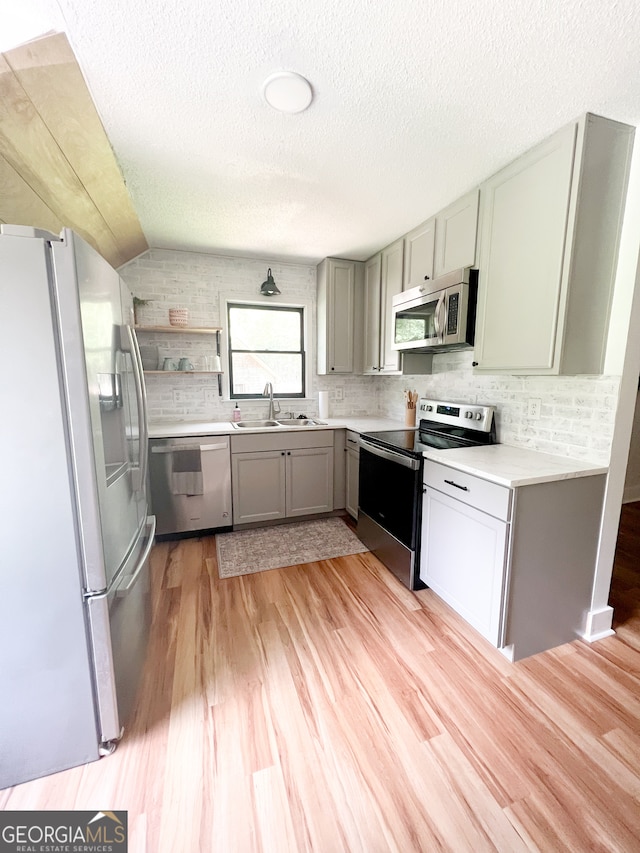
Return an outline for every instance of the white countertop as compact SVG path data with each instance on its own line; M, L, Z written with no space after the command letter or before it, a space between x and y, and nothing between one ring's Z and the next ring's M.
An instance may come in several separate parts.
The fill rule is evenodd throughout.
M503 444L444 450L429 450L422 453L426 458L507 487L515 487L602 474L608 471L607 467L565 457L557 456Z
M159 424L149 423L149 438L169 438L211 435L223 435L251 433L331 429L349 429L359 433L375 431L406 429L403 422L377 417L353 416L346 416L342 418L330 418L322 419L322 425L301 427L291 426L269 427L246 429L238 429L232 426L231 422L174 422Z

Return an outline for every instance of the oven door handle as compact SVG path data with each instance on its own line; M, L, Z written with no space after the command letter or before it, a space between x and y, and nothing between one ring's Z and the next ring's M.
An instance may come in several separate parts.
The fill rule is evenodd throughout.
M361 437L360 440L360 447L375 455L401 465L415 471L420 468L420 461L404 455L378 446L370 443Z

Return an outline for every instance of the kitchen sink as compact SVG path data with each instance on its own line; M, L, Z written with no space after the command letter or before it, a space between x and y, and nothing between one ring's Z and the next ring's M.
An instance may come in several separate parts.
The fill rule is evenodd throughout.
M280 423L274 420L246 420L244 421L232 422L232 426L239 429L246 428L257 428L272 427L276 428L280 426Z
M313 419L295 418L290 418L288 419L280 419L277 421L280 425L287 426L299 426L297 427L312 426L325 425L327 423Z

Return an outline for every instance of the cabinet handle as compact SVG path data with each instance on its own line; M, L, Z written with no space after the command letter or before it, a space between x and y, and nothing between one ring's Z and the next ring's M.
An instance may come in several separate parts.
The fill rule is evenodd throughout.
M472 366L475 367L479 365L479 362L475 361L472 361Z
M291 454L290 450L288 453L287 451L287 455L290 456Z
M335 367L331 367L332 372L334 369L335 371Z
M282 452L281 453L282 456L286 455L284 451Z
M469 491L469 488L465 486L462 486L454 482L455 481L445 479L444 482L454 487L464 491Z
M431 278L427 275L425 275L424 278L424 280L428 280Z

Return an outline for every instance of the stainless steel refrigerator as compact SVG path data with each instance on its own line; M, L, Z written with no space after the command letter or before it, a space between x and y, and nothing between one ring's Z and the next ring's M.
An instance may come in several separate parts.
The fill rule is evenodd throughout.
M150 618L148 561L155 530L155 518L148 515L147 488L148 440L143 371L131 319L130 296L116 271L80 237L66 229L58 236L19 226L0 225L1 468L0 491L0 788L89 762L112 750L131 712L146 650Z

